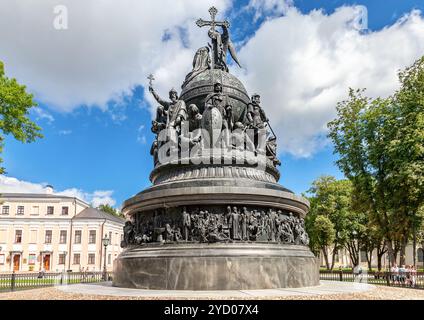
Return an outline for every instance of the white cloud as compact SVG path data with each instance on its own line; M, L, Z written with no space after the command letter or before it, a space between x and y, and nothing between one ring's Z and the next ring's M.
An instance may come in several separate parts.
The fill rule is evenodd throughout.
M60 130L59 133L59 135L70 135L72 132L72 130Z
M112 196L114 191L108 190L97 190L93 192L87 192L81 189L75 188L70 188L62 191L54 192L54 194L68 196L72 197L76 197L86 202L91 204L93 207L97 207L101 204L108 204L113 207L116 203L116 201ZM0 175L0 193L34 193L45 194L46 190L45 188L48 183L35 183L17 179L13 177L8 177L4 175Z
M0 193L45 193L45 187L49 183L34 183L26 181L19 180L13 177L8 177L4 175L0 175Z
M207 37L205 33L196 31L196 35L191 34L193 30L198 29L194 22L199 17L208 17L208 8L213 4L222 12L229 5L229 0L200 1L196 0L161 0L151 1L123 0L118 3L114 0L86 0L82 1L68 0L1 0L0 5L0 57L5 63L6 73L27 85L30 90L35 93L38 100L49 103L49 107L63 111L70 111L82 104L99 107L106 111L108 101L130 91L137 84L147 84L147 74L154 72L157 79L158 88L175 86L176 88L181 84L185 72L189 71L193 52L199 44L203 45ZM58 4L67 6L68 11L68 30L56 30L53 26L54 16L53 7ZM172 36L167 42L161 41L165 31ZM183 46L182 37L185 41L189 48Z
M50 124L55 120L53 116L47 111L46 110L39 107L36 107L29 110L33 113L34 113L36 120L46 119L46 121Z
M106 110L111 98L118 102L109 105L109 111L115 121L126 120L125 112L120 102L137 83L147 87L147 74L154 73L154 87L161 96L166 97L171 86L179 89L186 73L190 70L193 56L197 48L204 45L208 40L205 30L200 31L194 22L199 17L208 18L208 9L213 3L219 10L218 18L222 18L224 11L230 7L230 0L204 1L193 0L121 1L118 6L114 0L59 1L69 8L69 29L57 31L53 27L53 7L60 3L55 0L2 0L0 4L0 57L5 63L7 73L27 85L41 101L51 103L48 107L69 112L80 104L99 107ZM342 7L330 16L318 10L304 15L294 8L292 0L250 0L246 8L256 11L255 16L268 15L265 21L241 49L238 55L245 70L232 69L245 83L249 93L259 92L274 129L278 134L279 150L298 156L310 156L326 144L326 123L334 117L336 102L346 98L348 87L367 88L371 96L385 96L397 89L397 70L407 66L424 53L424 21L419 12L415 10L394 24L379 31L365 33L357 31L354 26L361 11L354 7ZM156 103L147 93L150 110L154 115ZM143 135L139 135L139 141L143 142ZM167 40L162 42L165 33Z
M258 20L261 16L268 15L276 16L281 15L286 13L289 8L293 6L293 0L250 0L248 6L247 4L246 9L254 9L255 13L254 20Z
M285 16L266 21L240 51L239 56L246 69L242 70L233 69L244 81L249 92L257 91L261 94L262 104L279 139L279 149L297 156L304 157L310 156L328 142L325 137L326 131L326 123L334 117L336 103L346 98L349 87L360 88L366 87L370 96L388 96L398 87L397 70L405 67L424 54L424 20L419 11L414 11L394 24L376 32L361 33L353 28L359 11L354 7L343 7L329 16L318 10L304 15L294 8L289 8Z

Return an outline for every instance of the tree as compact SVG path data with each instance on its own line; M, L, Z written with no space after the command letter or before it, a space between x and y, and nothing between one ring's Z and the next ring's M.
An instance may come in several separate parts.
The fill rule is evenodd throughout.
M4 144L5 135L11 134L16 139L24 143L34 142L36 138L42 138L41 128L29 119L28 115L30 108L38 106L33 100L33 95L26 92L26 87L20 84L14 79L10 79L6 77L3 64L0 60L0 153L2 152ZM0 166L0 174L4 172L4 168ZM0 163L2 163L2 159L0 157Z
M394 264L398 252L401 251L401 261L404 257L404 250L411 235L420 223L421 217L415 213L423 202L424 187L424 63L423 57L412 66L399 73L401 88L391 97L384 99L379 98L369 99L363 95L364 90L356 90L350 89L348 99L337 104L337 118L328 124L330 130L329 135L335 145L335 153L339 154L339 159L336 163L353 185L356 201L364 212L368 212L370 224L378 226L383 236L388 253L390 262Z
M111 206L107 204L102 204L97 207L98 211L99 210L115 216L120 217L124 217L124 215L116 209Z
M312 247L316 250L318 248L323 254L327 269L330 270L330 265L328 257L328 247L334 242L335 236L335 231L333 223L331 222L329 218L325 216L319 215L320 216L315 216L311 219L309 219L309 223L307 226L307 230L308 234L309 234ZM313 222L313 229L309 228L311 225Z
M352 262L359 260L358 238L355 235L362 235L362 228L360 228L359 219L356 214L352 209L351 203L352 193L352 188L351 183L347 180L337 180L331 176L321 176L313 182L311 187L307 192L311 195L309 198L311 206L309 215L312 222L309 223L309 228L308 232L314 233L315 221L316 217L323 216L327 218L332 224L334 231L334 238L332 244L327 244L325 250L330 250L332 257L331 262L328 266L329 269L333 269L335 261L335 256L341 248L345 248L350 252ZM327 252L323 253L324 257L326 258Z

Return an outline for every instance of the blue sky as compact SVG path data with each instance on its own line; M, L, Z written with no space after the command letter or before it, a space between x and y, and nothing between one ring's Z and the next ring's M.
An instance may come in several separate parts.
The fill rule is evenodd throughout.
M41 112L32 112L31 116L43 129L44 138L30 144L21 144L10 137L6 138L3 156L6 169L6 176L36 184L45 183L51 184L59 191L74 188L90 193L100 190L111 190L117 208L126 199L150 185L149 174L152 168L152 160L149 153L153 135L150 131L151 114L150 107L151 100L145 94L144 88L146 81L132 79L127 81L131 84L118 99L110 99L106 104L98 106L79 103L63 107L53 99L44 99L48 94L47 90L37 88L35 77L26 77L24 72L18 66L29 62L11 59L8 51L2 52L0 48L0 60L4 60L7 74L10 60L11 74L30 88L39 104ZM313 180L324 174L335 175L338 179L343 177L334 164L336 157L332 152L332 146L328 143L320 143L305 154L290 150L290 143L286 142L280 150L281 166L281 184L297 193L306 192ZM415 9L424 10L424 2L409 0L329 1L295 0L290 6L296 8L300 15L309 15L312 10L322 9L326 15L332 15L340 6L365 5L368 11L368 33L379 32L387 26L393 25L399 18ZM254 36L265 22L278 19L286 14L285 10L277 10L275 6L270 9L263 3L253 8L253 4L262 2L253 0L251 9L243 10L248 5L249 1L237 1L228 5L227 15L231 20L232 37L240 50ZM283 139L294 134L282 125L278 135ZM408 59L400 59L399 66L403 66L405 61L413 61L418 52L408 53ZM315 136L325 137L325 131L322 124ZM247 61L251 61L247 51L241 55ZM64 64L70 63L73 55L63 59ZM76 83L82 80L77 76L70 79ZM47 73L39 72L39 77L47 77ZM144 80L145 76L140 68L140 78ZM252 21L256 13L260 15L256 21ZM291 116L288 110L282 118ZM103 79L99 77L97 85L102 83ZM386 50L397 50L387 46ZM305 128L309 120L305 117ZM246 74L246 79L250 79L250 74ZM314 114L313 110L304 112ZM255 56L258 61L262 56ZM119 60L126 57L115 57ZM161 90L163 97L166 91ZM205 30L197 30L200 34ZM123 77L120 73L115 77ZM188 49L194 54L193 48Z

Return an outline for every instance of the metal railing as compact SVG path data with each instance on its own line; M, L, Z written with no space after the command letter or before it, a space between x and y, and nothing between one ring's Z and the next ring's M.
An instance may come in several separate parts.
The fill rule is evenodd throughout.
M320 280L340 281L349 282L357 282L397 287L424 289L424 272L418 272L414 273L406 272L399 272L395 273L382 271L381 272L375 271L368 271L364 270L359 274L355 274L351 271L340 271L336 270L332 271L324 270L320 270Z
M102 272L86 271L88 272L50 272L28 273L16 273L0 274L0 292L39 288L44 287L63 285L83 283L92 283L104 281L104 273ZM107 272L107 280L112 280L112 272Z

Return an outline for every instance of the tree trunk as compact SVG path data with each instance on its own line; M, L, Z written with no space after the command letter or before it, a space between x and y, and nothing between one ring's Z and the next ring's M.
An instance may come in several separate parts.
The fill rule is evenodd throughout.
M391 240L386 240L385 243L385 245L387 249L389 261L389 268L390 268L395 265L396 257L394 253L393 244Z
M333 270L335 262L335 256L337 253L337 243L335 244L334 245L332 252L332 257L331 266L330 270Z
M403 239L402 244L400 248L400 260L399 265L401 265L401 266L406 264L406 241L404 240Z
M367 250L366 253L367 262L368 266L368 271L372 271L372 251L374 250L370 249L372 250Z
M380 243L377 247L377 261L378 271L381 271L382 267L382 259L384 255L387 251L383 243Z
M356 245L356 241L348 241L347 243L347 247L346 247L349 253L350 259L352 264L352 268L359 264L359 244L357 249Z
M416 243L416 232L415 227L414 225L413 236L413 265L416 266L416 250L417 252L416 248L417 244Z
M330 265L328 259L328 254L326 249L328 248L325 247L323 248L322 249L322 250L324 258L326 265L327 270L330 270Z

